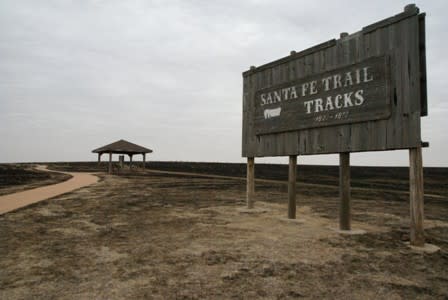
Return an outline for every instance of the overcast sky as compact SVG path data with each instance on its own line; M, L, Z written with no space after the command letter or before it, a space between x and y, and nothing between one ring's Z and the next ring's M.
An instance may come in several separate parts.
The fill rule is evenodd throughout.
M339 36L340 32L356 32L364 26L401 12L408 1L265 1L261 0L201 1L121 1L77 0L45 1L0 0L0 162L96 160L90 150L122 138L155 150L149 160L208 161L242 162L241 152L242 96L242 73L252 65L260 65L285 56L292 50L298 51ZM446 0L416 2L420 10L427 13L427 60L429 116L422 119L422 140L430 142L430 148L424 150L424 166L448 166L448 123L446 119L448 110L446 37L448 28ZM352 155L352 163L359 165L408 165L408 151L388 151ZM299 163L338 164L338 155L299 157ZM287 158L256 160L260 162L287 162Z

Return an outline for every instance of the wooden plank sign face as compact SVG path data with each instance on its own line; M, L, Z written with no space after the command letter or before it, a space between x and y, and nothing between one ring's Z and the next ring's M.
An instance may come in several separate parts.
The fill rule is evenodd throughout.
M369 151L381 151L421 147L421 116L427 115L426 102L425 16L415 5L409 5L403 12L367 26L352 34L342 34L339 39L332 39L299 52L291 51L289 55L243 72L242 123L242 157L252 157L306 155Z
M355 123L389 118L391 114L390 87L390 74L388 57L384 55L380 57L373 57L359 63L332 70L318 75L308 77L260 90L255 93L255 134L266 134L311 128Z

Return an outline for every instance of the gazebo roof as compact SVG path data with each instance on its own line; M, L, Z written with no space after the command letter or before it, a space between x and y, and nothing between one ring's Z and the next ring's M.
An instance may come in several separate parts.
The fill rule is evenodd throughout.
M101 147L96 149L91 152L96 153L110 153L121 154L119 153L128 154L139 154L150 153L154 152L150 149L137 145L121 139L121 140L115 142Z

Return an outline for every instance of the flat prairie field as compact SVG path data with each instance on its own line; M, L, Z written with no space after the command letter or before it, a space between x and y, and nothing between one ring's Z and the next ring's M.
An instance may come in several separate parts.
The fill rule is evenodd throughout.
M425 233L427 242L440 248L437 252L427 252L409 247L409 203L407 168L352 168L352 227L357 234L342 234L338 232L338 168L326 166L298 166L297 198L297 220L287 220L287 165L256 165L256 201L254 211L245 210L246 185L244 164L181 163L151 162L146 170L123 170L114 175L100 174L98 183L0 216L0 299L295 299L448 299L448 168L425 168ZM50 169L73 171L104 171L107 164L99 166L95 163L61 163L48 165Z

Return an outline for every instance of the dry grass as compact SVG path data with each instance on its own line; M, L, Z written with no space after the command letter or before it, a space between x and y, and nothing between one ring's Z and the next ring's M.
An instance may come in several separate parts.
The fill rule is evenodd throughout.
M354 196L354 227L368 232L363 235L340 235L333 230L337 225L337 196L332 188L317 187L299 188L297 221L286 220L286 186L273 183L257 183L256 208L263 208L254 214L243 211L245 195L245 182L241 180L177 177L148 174L139 176L107 176L98 184L32 206L0 217L0 299L44 298L73 299L119 299L128 298L181 299L254 299L330 298L335 299L431 299L448 297L448 233L447 202L440 200L428 203L426 229L429 241L441 247L441 251L431 254L416 252L405 245L408 233L408 207L404 195L360 192Z

